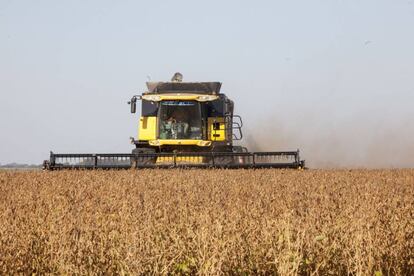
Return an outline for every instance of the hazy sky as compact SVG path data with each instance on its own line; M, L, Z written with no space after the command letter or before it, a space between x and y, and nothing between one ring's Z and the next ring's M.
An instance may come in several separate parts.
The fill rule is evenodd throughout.
M180 71L186 81L223 81L222 90L236 102L236 112L244 118L246 143L252 149L280 150L300 148L305 158L315 166L347 166L414 167L414 1L408 0L241 1L17 1L0 0L0 163L17 162L40 163L47 158L50 150L57 152L130 152L129 136L137 136L138 114L130 115L127 103L131 96L144 91L146 80L169 80L174 72Z

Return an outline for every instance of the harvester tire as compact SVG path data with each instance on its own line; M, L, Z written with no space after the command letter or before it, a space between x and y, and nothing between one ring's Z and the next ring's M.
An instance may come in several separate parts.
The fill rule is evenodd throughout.
M131 159L131 167L134 168L138 166L136 165L145 165L154 164L156 161L156 157L141 157L139 158L135 158ZM155 151L154 149L146 148L136 148L132 150L132 154L136 155L141 153L147 153L152 154L150 153L155 153Z
M243 164L248 163L248 161L247 157L239 156L235 156L233 162L235 164ZM246 147L238 146L234 146L233 148L233 152L237 153L241 153L248 152L248 151Z

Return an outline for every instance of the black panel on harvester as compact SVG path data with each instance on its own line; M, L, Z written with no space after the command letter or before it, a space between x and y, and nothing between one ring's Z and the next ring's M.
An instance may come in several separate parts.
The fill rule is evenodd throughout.
M131 113L136 113L137 101L141 99L142 105L138 128L139 128L137 139L131 137L131 142L135 147L131 153L91 154L63 154L51 152L49 160L44 160L44 169L52 170L67 169L93 169L168 168L226 168L230 169L245 168L292 168L296 169L305 168L305 162L300 159L299 151L249 152L245 147L233 145L233 142L242 138L242 129L243 123L241 117L234 114L234 103L224 94L220 92L221 82L183 82L181 73L176 73L170 82L151 82L147 83L148 90L140 95L133 96L130 102L131 108Z

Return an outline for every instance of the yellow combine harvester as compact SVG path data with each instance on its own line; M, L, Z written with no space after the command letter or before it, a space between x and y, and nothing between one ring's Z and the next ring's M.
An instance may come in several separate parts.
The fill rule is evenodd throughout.
M147 82L148 90L140 95L133 96L130 102L131 113L136 113L137 103L141 101L141 115L139 119L138 139L131 138L131 142L135 147L130 154L56 154L51 151L50 158L44 162L44 168L50 169L83 168L87 169L106 168L156 168L189 167L248 168L304 168L304 161L299 159L299 151L265 152L249 152L245 147L235 146L232 142L242 139L242 121L241 117L233 113L234 103L224 94L220 92L221 82L183 82L181 73L176 73L170 82Z

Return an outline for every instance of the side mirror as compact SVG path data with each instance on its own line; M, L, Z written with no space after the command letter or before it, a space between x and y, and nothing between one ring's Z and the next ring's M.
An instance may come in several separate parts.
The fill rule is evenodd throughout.
M137 99L136 96L132 97L130 102L127 103L131 105L131 113L136 113L136 103Z

